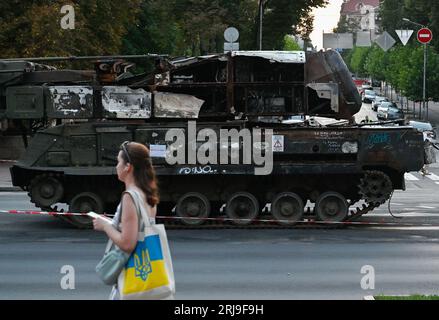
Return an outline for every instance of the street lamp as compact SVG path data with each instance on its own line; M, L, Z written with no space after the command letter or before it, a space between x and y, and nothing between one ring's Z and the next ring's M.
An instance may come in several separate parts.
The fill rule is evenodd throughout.
M423 84L423 109L426 110L426 119L427 121L428 119L428 105L426 109L426 79L427 59L427 44L428 43L424 44L424 65ZM414 25L419 26L422 28L425 28L426 26L412 21L406 18L401 19L406 22L410 23ZM420 119L421 117L421 111L420 113Z

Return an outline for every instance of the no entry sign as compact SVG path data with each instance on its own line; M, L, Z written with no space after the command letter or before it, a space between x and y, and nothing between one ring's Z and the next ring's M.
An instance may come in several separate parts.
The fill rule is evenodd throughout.
M433 37L432 31L430 29L426 28L423 28L418 31L417 36L418 41L423 44L427 44L431 42Z

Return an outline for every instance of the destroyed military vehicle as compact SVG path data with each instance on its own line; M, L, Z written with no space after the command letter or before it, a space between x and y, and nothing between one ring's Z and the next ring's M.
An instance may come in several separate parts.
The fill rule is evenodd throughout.
M174 217L183 225L197 226L206 223L207 218L227 218L235 225L247 225L261 217L286 225L294 225L306 219L334 222L351 220L374 209L387 201L394 190L405 189L404 173L421 169L424 164L423 134L408 126L358 125L352 116L361 109L361 100L349 71L338 53L330 50L315 53L264 51L241 51L206 56L174 59L157 58L156 69L148 74L130 74L131 64L119 59L96 59L94 70L57 70L34 61L0 61L0 108L8 119L23 120L57 121L58 125L40 130L32 138L25 154L11 169L12 183L27 191L32 202L43 210L54 211L59 204L67 204L69 212L94 212L113 214L123 189L115 173L116 158L122 141L138 141L149 146L159 180L161 200L158 209L158 216ZM263 138L251 135L212 144L216 150L209 149L210 162L200 161L192 153L200 149L207 138L206 132L219 138L222 133L263 132ZM257 149L261 156L273 155L270 170L257 174L265 164L245 157L245 146ZM63 218L80 227L90 227L90 218L74 216ZM168 156L179 151L183 156L183 162L169 163ZM170 132L183 133L183 141L169 140L166 135ZM350 207L358 205L363 206L350 212ZM305 211L308 202L314 210Z

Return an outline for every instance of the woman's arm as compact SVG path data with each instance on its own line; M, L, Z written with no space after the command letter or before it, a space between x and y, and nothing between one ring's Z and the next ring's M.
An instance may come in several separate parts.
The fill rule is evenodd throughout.
M130 253L134 250L137 243L138 231L138 220L137 211L133 200L129 194L124 193L122 199L122 214L121 233L112 225L108 223L100 221L100 219L94 219L94 225L96 230L104 231L108 236L119 248L125 252Z

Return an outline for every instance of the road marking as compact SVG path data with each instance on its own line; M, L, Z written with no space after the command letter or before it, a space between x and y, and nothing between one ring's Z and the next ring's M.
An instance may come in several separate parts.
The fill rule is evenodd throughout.
M430 213L410 212L393 212L394 215L404 218L405 217L437 217L435 218L439 217L439 213ZM390 214L388 213L369 213L371 214L367 214L363 217L390 217Z
M405 176L405 180L410 181L418 181L419 179L412 174L410 173L405 173L404 178Z
M431 173L427 175L426 176L426 177L434 181L439 181L439 176L436 175L432 173Z
M428 226L422 227L424 226L403 227L405 226L399 227L393 227L389 226L389 227L384 226L382 227L371 227L368 229L381 230L391 230L410 231L439 231L439 226Z
M417 206L417 208L426 209L434 209L437 207L423 206Z

